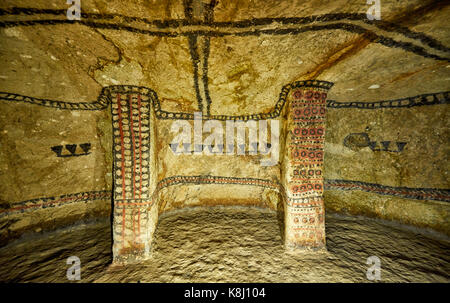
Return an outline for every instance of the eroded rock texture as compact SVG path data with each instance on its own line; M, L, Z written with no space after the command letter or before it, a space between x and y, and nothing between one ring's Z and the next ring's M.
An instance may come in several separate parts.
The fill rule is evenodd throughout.
M366 1L205 1L100 1L82 0L80 20L68 20L66 1L23 1L3 1L0 5L0 227L0 244L5 245L24 234L56 229L83 220L112 216L114 260L128 262L150 258L158 217L164 212L190 206L243 205L267 208L285 215L283 236L287 246L324 247L324 210L386 219L450 234L448 159L448 115L450 67L449 4L438 1L381 1L381 20L368 20ZM174 122L187 132L178 147L172 144L175 137ZM239 131L248 137L255 131L258 141L239 141ZM247 124L248 129L227 128L230 122ZM207 154L210 146L218 153ZM213 130L224 130L215 137Z
M285 250L280 234L280 226L275 212L267 209L237 206L189 208L168 212L161 216L152 247L152 258L137 264L122 266L108 266L112 259L109 220L88 223L52 232L45 238L25 238L0 249L0 262L5 265L0 268L0 281L31 282L67 282L66 272L69 267L66 263L68 257L74 255L79 257L81 265L81 282L157 282L161 283L198 282L286 283L301 282L371 282L367 277L367 258L377 255L380 260L382 282L448 282L450 262L448 254L449 242L434 233L423 234L420 230L372 219L327 214L326 220L327 242L328 251L297 254Z

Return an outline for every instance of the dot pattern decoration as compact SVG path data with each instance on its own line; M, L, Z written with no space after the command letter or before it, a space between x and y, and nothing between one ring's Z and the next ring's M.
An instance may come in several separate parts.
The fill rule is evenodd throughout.
M113 149L114 157L114 199L121 202L125 201L136 202L143 200L147 200L150 196L149 182L150 140L150 103L148 98L139 94L126 94L116 93L116 102L112 103L113 135L114 145Z
M324 188L323 171L325 124L327 97L327 91L332 86L316 85L306 85L294 88L288 96L287 119L287 126L288 134L286 143L287 153L283 166L285 171L285 190L286 208L285 212L286 240L286 246L293 248L310 248L317 249L325 246L325 231L323 193Z
M150 186L150 120L151 100L148 95L137 92L126 93L118 91L113 93L111 106L113 129L113 171L114 225L113 229L114 245L114 257L117 261L123 255L132 253L138 255L143 252L146 239L144 231L148 222L147 218L148 214L144 208L129 207L126 205L146 202L151 199Z

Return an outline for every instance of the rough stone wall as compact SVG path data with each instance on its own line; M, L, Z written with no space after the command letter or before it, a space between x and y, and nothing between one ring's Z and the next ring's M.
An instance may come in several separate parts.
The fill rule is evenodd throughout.
M144 249L157 222L157 215L166 210L187 206L227 204L255 205L277 209L283 204L281 163L286 151L281 149L278 165L262 167L260 155L228 156L174 155L169 146L174 135L170 132L173 121L186 119L193 125L193 113L202 112L204 121L216 119L225 126L226 119L279 119L282 135L289 131L279 113L286 108L283 90L295 81L320 79L334 84L328 93L324 161L324 202L327 210L374 216L434 229L449 234L448 130L449 76L449 6L443 2L425 1L382 1L382 20L368 21L366 15L368 5L363 1L217 1L98 1L82 0L82 21L67 21L65 2L31 1L2 1L0 5L0 92L0 230L1 243L5 243L25 232L50 229L86 218L109 215L119 188L140 184L148 169L147 197L130 197L148 205L127 209L125 217L129 235L138 235L138 249ZM130 169L125 186L117 173L118 155L122 156L120 130L114 123L118 89L127 96L137 87L151 93L148 134L151 138L148 162L137 177ZM122 144L133 145L132 128L136 128L142 116L136 115ZM140 145L135 142L134 150L124 150L124 157L135 157ZM123 218L123 209L113 207L117 218ZM131 107L138 106L138 96L133 92ZM139 231L141 219L147 222Z
M328 114L325 153L325 177L328 181L328 189L326 193L327 207L331 210L391 219L414 225L429 227L448 233L449 223L448 196L449 181L448 176L448 140L449 136L448 125L449 114L447 109L448 105L420 105L424 102L433 102L448 99L447 93L385 103L380 109L379 105L365 109L352 108L330 109ZM398 107L399 101L408 106ZM358 181L351 182L343 180Z

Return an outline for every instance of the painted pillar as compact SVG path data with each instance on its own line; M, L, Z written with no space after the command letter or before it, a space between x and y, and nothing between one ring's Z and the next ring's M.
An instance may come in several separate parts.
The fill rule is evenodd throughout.
M151 130L153 116L151 112L151 91L144 88L128 86L113 87L110 95L113 127L113 254L114 262L131 262L135 260L144 259L149 256L149 247L152 237L155 218L152 209L151 158Z
M333 84L328 82L311 80L296 82L290 85L290 90L287 97L288 101L287 107L286 128L287 133L284 158L282 163L283 179L283 184L285 192L285 244L287 249L318 249L325 248L325 232L323 190L324 185L323 176L324 143L327 93Z

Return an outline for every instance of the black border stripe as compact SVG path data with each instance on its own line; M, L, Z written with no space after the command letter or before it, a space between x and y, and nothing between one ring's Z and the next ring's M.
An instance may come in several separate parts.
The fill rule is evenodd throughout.
M380 195L395 196L400 198L418 200L429 200L446 202L450 202L450 189L398 187L384 185L373 183L358 181L338 179L324 179L325 191L352 191L357 190ZM214 184L227 185L232 184L236 185L257 186L272 189L277 188L282 191L282 186L276 181L267 179L236 177L231 177L204 175L185 176L179 175L165 178L158 182L155 192L170 186L190 184L197 185ZM100 191L93 191L62 195L57 197L45 197L11 203L12 205L11 209L17 207L30 205L31 207L21 210L6 211L0 212L0 217L14 213L22 213L28 211L50 207L54 207L71 203L87 202L104 199L110 200L112 196L112 191L106 190ZM46 202L50 202L67 198L69 202L50 204L44 207L40 207L39 205ZM243 184L237 181L251 181L256 183ZM90 195L96 195L101 196L98 198L86 198ZM204 179L211 179L214 181L201 181ZM219 179L229 180L230 182L223 182ZM177 181L167 183L168 181L177 179ZM231 181L236 180L235 184ZM166 185L160 185L166 183Z
M351 190L358 190L382 195L386 195L419 200L430 200L450 202L450 189L422 188L400 187L389 186L373 183L357 181L337 179L326 179L324 184L325 186L325 190L342 190L346 191Z
M179 112L168 112L161 110L160 102L156 93L149 88L136 86L118 85L120 86L109 86L103 88L97 100L93 102L84 102L76 103L37 98L5 92L0 92L0 100L10 102L21 102L64 110L104 110L111 102L111 97L113 93L122 93L127 94L134 93L138 93L149 97L155 110L156 119L178 119L193 120L193 113ZM399 99L370 102L353 101L351 102L339 102L331 100L327 100L327 108L334 109L354 108L359 109L401 109L419 106L425 106L445 104L450 104L450 91L423 94ZM330 82L309 80L295 82L284 86L281 91L277 102L273 108L269 113L256 113L240 116L218 115L204 115L204 119L227 120L254 120L269 119L278 117L285 104L287 96L292 89L307 86L312 86L320 88L330 88L333 84Z
M217 30L194 30L187 32L180 32L176 30L170 31L160 31L143 29L127 25L108 23L104 23L93 21L52 20L30 20L26 21L0 21L0 28L19 26L49 25L72 24L78 24L87 26L92 28L112 30L123 30L135 33L159 37L200 36L214 37L237 36L283 35L294 35L312 31L333 30L342 30L353 33L364 34L371 42L378 43L391 48L399 48L405 51L413 53L422 57L442 61L450 62L450 58L440 56L427 52L425 48L413 44L408 42L396 41L390 38L378 34L361 26L348 23L335 23L323 25L311 25L300 28L270 29L252 29L239 32L229 32Z
M289 17L259 18L235 21L230 21L216 22L211 19L199 20L192 19L191 1L186 1L185 6L185 19L152 20L145 18L135 17L118 14L102 14L81 12L81 17L88 19L102 19L111 20L118 17L126 22L140 22L154 26L160 29L177 28L183 26L209 26L215 28L222 28L226 27L237 28L245 28L249 27L270 25L276 23L283 25L302 25L319 22L326 22L347 20L354 21L362 21L386 31L398 33L408 38L417 40L426 45L439 51L450 52L450 48L443 45L437 40L432 37L420 32L413 31L406 27L388 21L380 20L368 20L366 14L362 13L335 13L309 16L305 17ZM44 9L20 7L13 7L6 9L0 9L0 16L10 16L25 15L29 16L38 15L43 15L66 16L67 9Z

